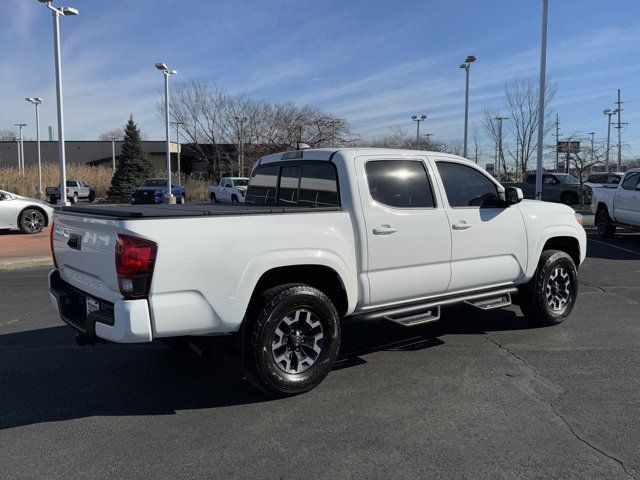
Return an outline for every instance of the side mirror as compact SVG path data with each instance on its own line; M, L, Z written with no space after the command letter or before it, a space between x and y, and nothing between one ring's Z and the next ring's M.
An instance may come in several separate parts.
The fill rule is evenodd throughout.
M505 202L509 205L516 204L523 200L524 197L523 192L520 188L516 187L509 186L505 188Z

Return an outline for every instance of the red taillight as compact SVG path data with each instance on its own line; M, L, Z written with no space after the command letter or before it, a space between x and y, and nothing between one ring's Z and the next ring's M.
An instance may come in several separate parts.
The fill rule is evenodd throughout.
M55 268L57 269L58 267L55 255L53 241L55 227L54 223L51 224L50 235L50 247L53 263Z
M151 241L127 235L118 235L115 257L116 269L120 291L127 298L142 298L147 296L149 289L153 272L157 250L157 244Z

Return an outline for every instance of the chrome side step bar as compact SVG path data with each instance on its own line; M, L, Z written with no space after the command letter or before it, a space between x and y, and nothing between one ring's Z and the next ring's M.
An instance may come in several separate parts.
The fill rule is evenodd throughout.
M516 293L518 288L512 287L505 287L500 289L435 298L423 303L417 303L357 314L352 317L359 320L387 320L405 326L415 326L440 320L440 308L444 306L466 303L481 309L486 310L507 306L511 304L511 294Z

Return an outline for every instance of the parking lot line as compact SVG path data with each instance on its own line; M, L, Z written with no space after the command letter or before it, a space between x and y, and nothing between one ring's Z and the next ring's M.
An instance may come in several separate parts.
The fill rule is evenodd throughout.
M639 252L622 247L621 247L604 242L596 240L589 238L588 241L607 246L629 253L635 254L640 256L640 252Z

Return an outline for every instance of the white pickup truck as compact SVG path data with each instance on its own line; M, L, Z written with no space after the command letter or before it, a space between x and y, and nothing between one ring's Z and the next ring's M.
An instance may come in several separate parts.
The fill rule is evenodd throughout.
M210 194L210 203L244 203L249 179L245 177L222 177L218 186L211 186L209 190Z
M249 381L271 394L290 395L305 392L319 384L332 368L341 342L340 320L347 317L394 322L407 327L439 320L442 307L463 302L484 310L508 306L515 298L532 324L550 325L562 322L572 311L578 290L577 268L586 256L586 236L579 215L566 205L524 200L518 187L505 188L473 163L456 156L433 152L378 149L307 149L261 157L252 172L244 205L72 206L55 213L51 243L56 268L49 275L51 299L64 321L76 330L80 344L105 340L122 343L142 342L188 336L235 335L240 341L244 368Z
M603 187L594 188L591 206L592 211L595 215L595 221L599 234L604 237L614 236L616 227L640 229L640 168L635 168L627 171L617 188Z
M81 199L86 199L90 202L95 201L95 192L91 186L79 180L66 180L66 191L67 197L70 202L75 204ZM60 190L59 186L52 186L47 188L46 186L45 193L49 198L50 203L55 204L60 198Z

